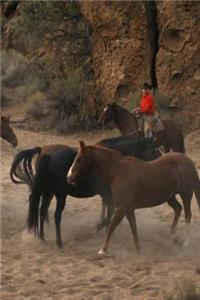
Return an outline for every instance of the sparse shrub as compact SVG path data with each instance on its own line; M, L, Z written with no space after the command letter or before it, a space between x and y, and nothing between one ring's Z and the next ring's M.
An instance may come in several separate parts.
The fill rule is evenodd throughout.
M46 105L47 107L45 96L44 94L40 92L36 92L36 93L29 97L28 96L26 107L26 113L37 119L38 119L44 116L45 115Z
M197 293L197 288L194 282L188 279L184 279L179 282L178 282L172 292L169 293L165 292L164 293L164 300L200 300L200 294Z
M61 21L65 19L70 18L78 17L80 14L79 1L47 1L21 1L18 9L20 13L20 17L17 21L13 26L12 30L21 40L26 39L26 48L31 51L38 48L42 45L44 36L49 32L50 27L52 32L59 27Z
M45 120L49 128L55 128L62 132L71 132L77 129L88 129L94 126L95 122L92 110L88 105L88 99L89 87L88 82L91 70L88 58L90 54L90 41L89 37L91 32L88 24L82 15L80 9L80 3L77 1L20 1L18 8L19 16L15 18L14 22L9 22L9 31L12 35L14 46L16 41L16 49L23 49L23 53L29 54L25 56L14 50L6 50L2 68L2 79L4 87L8 88L9 95L13 102L23 102L26 98L26 113L35 118L42 118L45 114Z
M2 51L2 85L12 88L16 87L20 85L23 85L26 78L27 63L25 58L22 54L18 52L13 49L11 49L7 51Z
M71 132L77 129L87 129L94 125L94 121L92 113L88 107L87 102L89 88L88 84L80 70L76 69L78 70L71 71L69 77L66 79L57 79L53 80L48 92L49 96L51 112L50 122L54 127L56 123L56 129L61 132Z
M68 113L79 113L82 106L87 99L88 91L88 86L86 81L84 77L79 70L74 70L76 71L69 71L69 75L67 79L57 79L53 80L50 87L49 92L50 99L52 103L52 107L53 107L63 112Z

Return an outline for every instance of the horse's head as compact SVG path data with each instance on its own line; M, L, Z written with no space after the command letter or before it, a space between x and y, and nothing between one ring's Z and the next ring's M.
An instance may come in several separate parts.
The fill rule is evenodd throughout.
M106 124L113 120L114 120L114 119L115 103L111 103L109 104L108 104L104 107L103 111L100 116L98 120L98 124Z
M0 133L2 138L9 142L13 147L16 147L18 145L18 141L16 136L11 125L10 119L10 115L9 117L1 116L1 131Z
M89 159L87 155L87 147L83 141L82 140L78 143L80 144L80 148L78 153L74 160L74 161L72 165L68 172L67 176L67 180L69 184L75 185L77 181L78 178L83 175L84 177L85 172L87 172L90 168L91 164Z

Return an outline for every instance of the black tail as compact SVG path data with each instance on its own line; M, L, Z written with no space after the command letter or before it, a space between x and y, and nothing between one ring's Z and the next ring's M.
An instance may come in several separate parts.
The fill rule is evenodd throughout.
M32 163L33 159L36 155L40 154L41 150L41 147L35 147L37 148L29 149L20 152L15 156L11 166L10 173L10 177L13 182L17 184L27 184L30 188L31 189L33 185L35 175L34 175Z
M196 198L199 209L200 211L200 181L196 168L195 170L195 186L194 191Z
M28 230L33 230L36 235L38 231L39 209L41 200L41 196L47 183L48 179L48 168L50 160L50 156L43 154L40 160L36 171L35 178L32 189L32 193L29 198L29 212L28 216L27 221Z

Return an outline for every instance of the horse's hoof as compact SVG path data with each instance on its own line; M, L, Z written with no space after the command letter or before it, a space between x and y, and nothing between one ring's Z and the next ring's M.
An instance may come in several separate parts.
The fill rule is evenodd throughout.
M98 253L98 255L101 255L102 256L106 254L106 253L107 252L102 249L100 249Z

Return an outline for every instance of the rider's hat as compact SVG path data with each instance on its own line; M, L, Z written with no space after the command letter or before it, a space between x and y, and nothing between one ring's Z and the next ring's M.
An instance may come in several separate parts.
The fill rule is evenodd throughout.
M147 89L151 90L152 88L153 87L149 84L145 82L146 83L144 83L142 88L146 90Z

